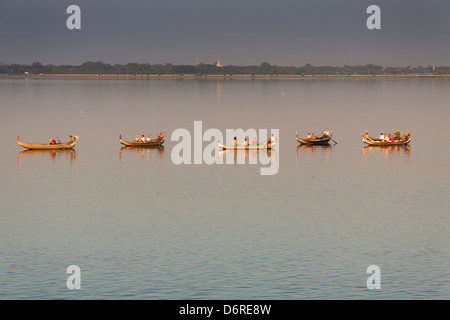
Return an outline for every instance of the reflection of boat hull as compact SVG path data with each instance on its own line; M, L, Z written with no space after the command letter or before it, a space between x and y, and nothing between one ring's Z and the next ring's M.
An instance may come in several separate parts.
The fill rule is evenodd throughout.
M18 158L17 160L19 164L23 159L42 156L44 157L47 156L53 160L57 157L63 156L67 159L68 157L71 161L74 160L78 160L78 155L74 149L63 149L59 150L25 150L18 153Z
M158 146L160 145L154 145L150 146L138 146L144 149L148 148L149 149L164 149L164 146L162 145ZM136 146L123 146L123 147L119 149L122 150L135 150L136 148Z
M46 144L30 144L22 142L20 140L19 136L17 137L18 141L18 145L24 148L31 150L60 150L73 149L76 145L79 138L78 136L74 136L75 141L67 143L60 143L52 145Z
M321 137L314 139L304 139L299 137L297 132L296 135L296 140L302 145L329 145L330 140L331 142L332 134L332 130L330 130L330 132L329 136L325 137L326 138Z
M319 149L330 149L332 148L331 144L327 143L328 144L300 144L296 147L299 149L312 149L310 150Z
M76 151L74 149L70 149L52 150L44 150L46 149L40 150L32 150L28 149L30 150L25 150L20 152L19 155L23 156L32 155L41 155L50 154L48 155L57 154L61 154L76 155Z
M389 141L382 141L378 139L373 138L369 136L367 130L366 132L362 134L362 141L368 145L371 146L385 147L390 146L401 146L406 145L410 142L411 138L411 133L409 133L403 138L404 139L387 142Z
M404 150L408 151L412 148L411 147L409 144L404 144L402 145L391 145L389 149L399 151ZM363 147L364 150L379 150L381 149L376 147L378 146L369 145Z
M161 147L163 144L165 140L165 132L164 135L162 139L156 138L158 139L154 139L148 142L142 142L126 141L122 139L121 135L119 136L119 140L121 144L127 147L148 147L146 148L153 147Z

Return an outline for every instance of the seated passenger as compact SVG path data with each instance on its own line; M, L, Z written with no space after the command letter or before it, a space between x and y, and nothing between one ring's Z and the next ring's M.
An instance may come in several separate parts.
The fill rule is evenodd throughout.
M309 133L308 132L307 139L311 139L311 134Z
M385 138L384 134L382 133L380 133L380 135L378 139L383 141Z
M147 134L146 138L146 142L150 142L151 140L149 136Z
M140 139L140 142L145 142L145 138L143 134Z
M400 140L401 139L401 135L398 129L394 134L395 141L396 140Z
M385 137L384 141L389 142L390 140L389 136L390 134L389 135L385 133Z
M237 138L235 137L234 136L233 145L234 146L236 147L237 145Z
M51 138L48 144L51 145L55 145L56 143L55 139L52 137Z
M249 144L247 138L245 138L244 142L241 144L244 146L248 146Z
M138 134L134 140L134 142L139 142L140 138Z
M252 141L252 145L257 145L257 142L256 138L253 138Z

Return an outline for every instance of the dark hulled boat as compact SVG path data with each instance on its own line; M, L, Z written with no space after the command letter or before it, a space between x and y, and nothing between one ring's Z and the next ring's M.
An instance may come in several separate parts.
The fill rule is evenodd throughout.
M298 136L298 132L296 132L296 141L303 145L328 145L332 137L332 130L331 128L328 135L324 135L313 139L301 138Z
M121 144L126 146L129 147L161 147L163 144L165 140L165 131L163 135L164 136L148 141L149 142L131 141L127 141L123 140L121 134L119 136L119 140Z

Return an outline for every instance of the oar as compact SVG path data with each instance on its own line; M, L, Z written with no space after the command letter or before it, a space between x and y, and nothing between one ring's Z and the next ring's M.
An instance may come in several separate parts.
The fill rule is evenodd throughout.
M336 145L337 143L335 140L331 139Z

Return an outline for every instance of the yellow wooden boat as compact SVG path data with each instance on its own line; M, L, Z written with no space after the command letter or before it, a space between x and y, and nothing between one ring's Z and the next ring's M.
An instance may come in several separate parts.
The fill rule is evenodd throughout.
M55 150L72 149L75 147L79 138L78 136L73 136L74 140L70 142L66 142L53 144L33 144L22 142L20 140L19 136L17 136L18 144L20 146L27 149L32 150Z

